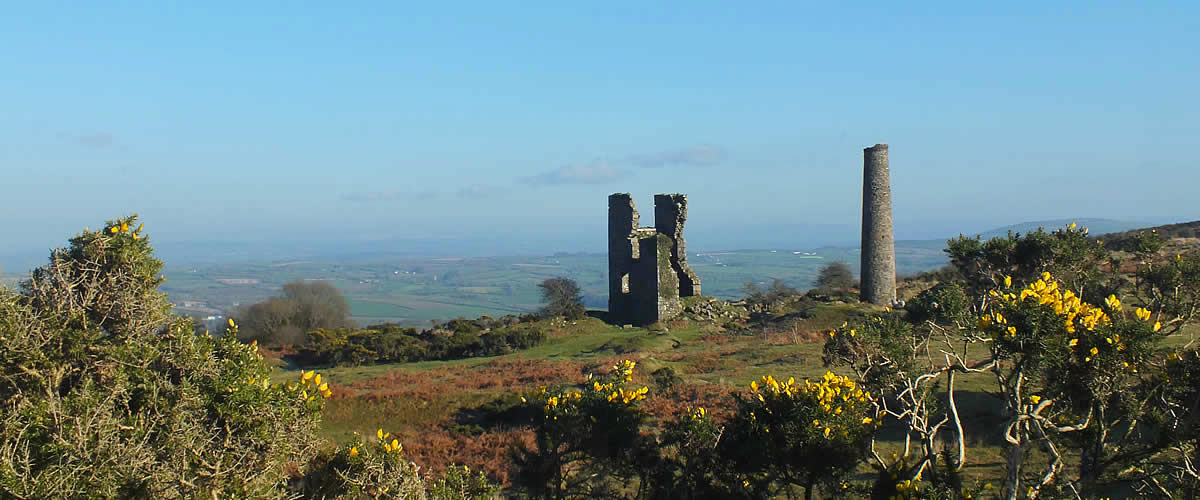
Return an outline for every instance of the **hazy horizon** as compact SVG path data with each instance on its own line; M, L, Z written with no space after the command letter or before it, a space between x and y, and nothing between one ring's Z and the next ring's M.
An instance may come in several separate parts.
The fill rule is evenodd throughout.
M470 257L548 256L557 253L606 253L606 228L596 224L592 226L576 227L572 234L548 229L539 233L536 228L504 238L499 234L452 237L432 235L424 238L373 238L362 236L356 239L331 238L323 240L301 238L250 241L244 240L164 240L151 236L158 257L170 268L256 262L277 262L294 259L361 259L376 256ZM694 230L690 225L685 232L690 253L761 249L812 250L820 248L856 248L859 244L859 227L794 224L746 226L731 227L728 231ZM970 236L1001 232L1011 226L1026 226L1070 220L1083 222L1096 221L1106 226L1137 227L1183 222L1183 218L1151 217L1135 219L1104 219L1080 217L1074 218L1015 221L1011 224L973 227L938 232L927 228L897 228L896 242L910 242L948 239L961 234ZM59 241L41 250L0 254L0 270L6 274L23 273L45 262L50 249L65 246L70 235L64 235ZM1051 224L1046 230L1057 229Z
M1200 80L1195 54L1200 4L1043 3L806 6L784 3L738 6L717 2L664 3L398 5L365 1L353 8L212 2L201 5L13 5L0 20L0 56L7 74L0 82L0 222L6 229L0 249L5 273L19 270L11 259L42 255L82 229L122 215L139 212L168 264L189 245L230 241L229 253L322 251L388 241L459 242L472 252L603 251L607 194L630 191L649 224L652 194L677 191L690 195L687 241L693 249L788 248L854 244L859 234L863 147L889 143L896 239L934 239L1027 221L1081 217L1158 222L1200 219L1191 201L1200 175L1190 151L1200 133L1200 106L1187 82Z

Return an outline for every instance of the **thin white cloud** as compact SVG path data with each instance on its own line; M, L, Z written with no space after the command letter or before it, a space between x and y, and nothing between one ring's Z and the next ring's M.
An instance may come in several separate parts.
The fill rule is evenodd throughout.
M719 147L708 145L702 145L694 147L633 156L629 157L629 163L644 168L683 167L705 167L718 165L724 162L727 156L726 152Z
M104 148L114 144L115 139L112 134L101 132L96 133L80 134L63 134L71 141L81 145L93 148Z
M501 188L495 186L479 184L475 184L460 188L457 192L458 198L486 198L501 194L504 190Z
M372 191L370 192L350 192L341 194L340 197L343 201L360 202L391 202L409 200L413 199L424 200L438 198L439 194L431 191L412 192L404 191Z
M528 184L536 185L601 184L611 183L628 177L631 173L628 169L616 167L604 162L595 162L587 164L578 164L563 166L556 169L533 176L521 178L518 180Z

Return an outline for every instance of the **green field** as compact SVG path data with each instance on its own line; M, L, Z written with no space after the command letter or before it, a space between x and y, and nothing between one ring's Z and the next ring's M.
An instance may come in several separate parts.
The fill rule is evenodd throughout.
M191 268L167 267L168 282L163 286L180 312L199 316L218 315L238 305L256 302L278 293L282 284L294 280L328 280L347 296L354 318L362 325L388 321L417 326L427 326L431 320L535 312L541 304L538 283L547 278L562 276L574 279L582 288L586 307L603 310L607 305L607 256L603 254L562 254L540 257L430 258L402 257L331 261L312 260L230 264ZM857 271L859 257L857 249L825 248L800 252L785 250L741 250L691 254L688 261L700 276L704 294L725 299L741 298L746 281L764 284L778 278L800 290L808 289L823 265L841 260ZM939 267L947 262L941 249L907 245L897 244L897 264L900 275Z

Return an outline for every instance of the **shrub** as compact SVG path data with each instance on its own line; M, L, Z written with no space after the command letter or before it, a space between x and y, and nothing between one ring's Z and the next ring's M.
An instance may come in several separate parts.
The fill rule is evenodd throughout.
M939 324L956 325L967 325L971 303L960 285L953 283L942 283L922 292L906 304L906 309L909 315L909 321L916 323L921 323L925 321L932 321Z
M799 295L801 293L794 288L789 286L783 281L775 278L765 290L752 281L749 281L744 284L743 289L746 294L746 299L747 304L767 307L783 299Z
M479 320L456 319L444 325L451 333L447 336L444 330L431 330L420 333L414 328L388 324L374 325L364 330L346 329L319 329L309 332L309 343L296 355L296 362L302 365L330 365L334 366L458 359L470 357L501 355L530 348L544 342L548 336L547 332L537 324L521 323L505 326L497 321L490 331L481 334Z
M101 231L85 231L70 240L69 248L53 250L49 264L34 271L18 292L0 288L0 410L0 498L284 498L317 492L322 496L424 498L425 487L410 462L369 452L362 460L351 447L319 453L316 433L325 401L333 393L320 374L307 370L291 381L271 384L271 370L254 344L241 344L233 319L223 336L197 335L190 320L170 315L168 298L156 288L166 279L143 231L133 216L108 222ZM297 482L294 472L309 472Z
M69 247L52 252L49 264L34 271L19 294L0 289L0 362L4 375L0 380L0 493L13 498L49 497L142 498L229 496L282 496L286 468L306 461L316 449L315 432L328 388L317 389L310 371L305 383L269 384L269 369L255 347L238 343L234 326L221 338L194 335L190 321L170 315L166 295L158 290L162 263L153 258L149 241L133 216L108 222L101 231L85 231L70 240Z
M580 388L560 387L544 388L521 399L526 409L532 416L536 447L530 448L523 445L514 452L514 460L519 473L515 483L534 497L554 498L606 496L627 486L630 478L642 473L634 464L641 437L639 431L645 416L638 406L648 392L648 387L635 388L631 384L635 362L626 360L613 367L610 373L593 379L590 385ZM582 479L571 475L585 467L589 473Z
M718 448L724 429L715 422L704 407L688 409L675 420L665 425L655 453L650 456L645 490L648 498L689 499L704 498L737 498L746 496L744 484L737 479L730 460L719 454Z
M821 485L834 491L867 455L869 442L878 423L878 416L871 393L860 389L852 379L827 372L821 379L799 383L792 379L781 382L768 375L751 384L751 394L736 397L737 412L727 425L720 445L720 454L732 461L739 472L745 475L743 486L755 497L766 498L789 492L793 486L804 487L808 498Z
M429 490L429 496L431 500L482 499L494 498L499 492L499 487L489 481L486 475L481 472L473 474L468 466L453 466L448 468L440 478L433 482Z
M300 489L306 498L378 498L425 499L424 485L417 476L416 466L403 456L403 447L397 438L379 428L375 439L369 443L360 437L318 457L307 466ZM448 497L453 498L471 498L467 497Z

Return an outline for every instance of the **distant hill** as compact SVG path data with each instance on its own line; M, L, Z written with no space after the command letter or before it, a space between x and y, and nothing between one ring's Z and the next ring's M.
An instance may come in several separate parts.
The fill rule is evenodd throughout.
M1039 227L1049 231L1062 228L1072 223L1088 228L1090 235L1096 236L1106 234L1129 231L1144 227L1152 223L1145 221L1104 219L1096 218L1082 218L1078 219L1064 219L1026 222L992 230L982 234L983 240L998 236L1006 236L1009 231L1022 234L1036 231Z
M1156 231L1163 237L1168 239L1187 238L1191 239L1200 238L1200 221L1187 222L1150 227L1145 227L1107 235L1103 238L1106 248L1117 251L1128 250L1132 247L1133 237L1140 232L1149 231Z
M1039 228L1051 231L1065 227L1073 222L1089 229L1089 234L1093 236L1106 235L1113 233L1128 232L1132 233L1151 224L1145 221L1120 220L1097 218L1081 218L1079 219L1063 219L1023 222L978 233L961 233L965 236L972 237L977 235L986 240L997 237L1004 237L1010 232L1023 234L1035 231ZM914 240L898 240L895 244L897 248L921 249L944 249L948 239Z

